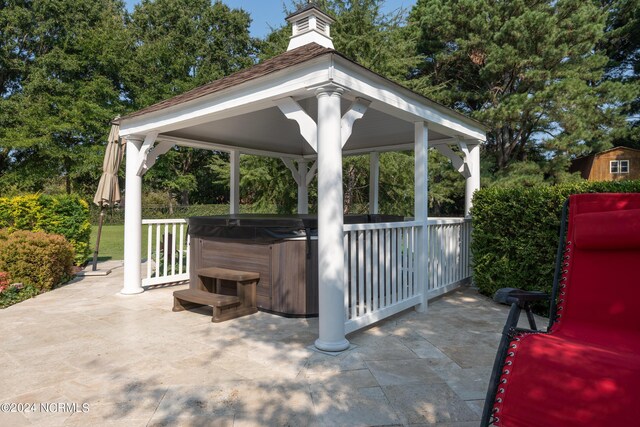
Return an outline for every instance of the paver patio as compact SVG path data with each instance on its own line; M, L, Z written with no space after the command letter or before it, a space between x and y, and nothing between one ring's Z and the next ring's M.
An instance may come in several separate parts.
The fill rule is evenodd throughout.
M467 287L431 302L427 314L408 310L370 328L347 336L354 348L337 356L322 354L308 348L317 337L317 319L289 319L263 313L213 325L209 311L172 313L172 292L185 285L152 289L140 295L124 296L118 293L122 286L122 268L116 268L110 276L77 278L64 287L0 311L0 356L4 363L0 376L0 403L65 403L68 407L47 413L38 405L35 412L0 412L0 426L114 425L131 426L377 426L381 425L444 426L477 426L493 361L507 310ZM69 410L76 402L78 411Z

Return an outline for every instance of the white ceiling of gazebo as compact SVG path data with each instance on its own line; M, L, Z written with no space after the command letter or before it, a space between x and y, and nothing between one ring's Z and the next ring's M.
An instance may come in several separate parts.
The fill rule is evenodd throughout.
M302 137L297 123L287 119L276 106L254 112L217 120L165 133L163 135L223 145L230 145L252 150L273 150L276 146L278 152L299 156L312 156L316 153ZM394 117L370 107L362 119L355 122L353 133L344 148L344 152L370 151L390 146L407 145L407 149L413 149L414 129L413 123ZM297 101L313 119L317 121L317 100L313 97ZM436 132L430 132L430 141L448 138ZM342 103L343 115L352 102L343 98Z

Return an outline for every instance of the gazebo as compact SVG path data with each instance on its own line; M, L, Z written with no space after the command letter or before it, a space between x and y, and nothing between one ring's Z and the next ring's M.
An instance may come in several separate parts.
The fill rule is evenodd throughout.
M344 228L343 216L342 156L370 153L371 174L370 211L377 213L378 152L415 150L415 216L411 223L375 225L376 233L384 233L399 227L412 233L403 242L404 247L411 246L411 254L397 252L411 266L412 290L392 307L384 307L378 300L378 313L369 314L370 322L410 307L425 311L428 285L427 182L428 147L433 147L451 159L453 167L466 177L466 202L465 211L468 216L473 192L480 187L479 144L486 139L486 129L482 124L430 100L369 70L342 55L334 49L330 35L333 19L312 4L287 17L294 30L287 52L252 67L125 116L119 120L121 137L126 138L125 258L123 295L143 292L141 277L141 189L143 176L159 157L176 145L229 152L231 161L231 213L239 213L239 159L241 153L280 158L292 172L298 187L298 213L308 213L308 185L317 173L318 200L319 337L315 343L317 348L326 351L342 351L350 346L344 335L354 328L345 326L345 297L349 291L345 284L349 276L349 256L359 256L347 248L349 232L365 232L372 227ZM382 278L386 266L376 264L377 248L368 255ZM395 258L380 255L388 263ZM395 278L387 273L387 283Z

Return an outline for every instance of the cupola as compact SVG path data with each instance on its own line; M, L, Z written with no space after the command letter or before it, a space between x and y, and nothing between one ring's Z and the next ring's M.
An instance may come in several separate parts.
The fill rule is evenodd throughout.
M310 43L316 43L324 47L333 49L334 48L330 34L330 26L335 20L321 10L317 5L310 3L287 17L286 20L292 24L292 35L288 47L288 51Z

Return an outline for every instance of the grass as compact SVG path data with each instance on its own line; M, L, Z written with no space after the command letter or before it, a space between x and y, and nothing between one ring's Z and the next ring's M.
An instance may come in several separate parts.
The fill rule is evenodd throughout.
M124 225L103 225L102 230L98 258L99 261L114 260L124 260ZM142 228L141 254L143 259L147 257L147 228L146 226ZM93 226L91 236L91 247L94 251L96 241L98 228L97 226ZM90 259L92 261L92 255Z

